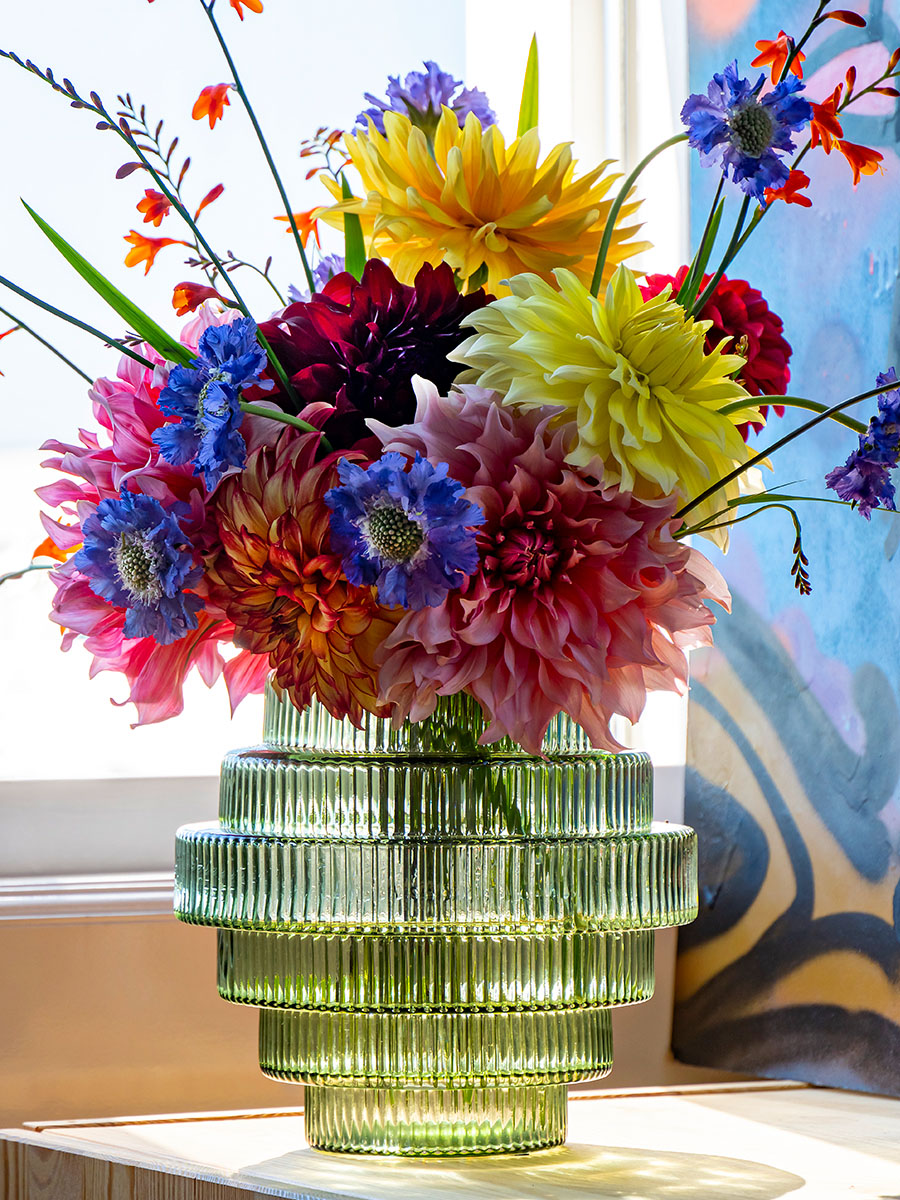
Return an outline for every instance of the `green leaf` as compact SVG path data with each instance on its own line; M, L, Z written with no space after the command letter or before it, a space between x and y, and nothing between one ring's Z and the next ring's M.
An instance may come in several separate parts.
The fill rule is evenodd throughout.
M366 260L365 246L360 218L357 214L344 212L345 255L345 269L354 276L357 280L361 279ZM342 198L347 200L352 198L352 192L345 175L341 174Z
M129 329L168 360L186 365L192 361L193 356L190 350L172 337L91 265L23 200L23 205L41 230L69 263L93 289L126 323Z
M688 310L692 307L697 295L716 240L721 221L725 203L723 198L719 203L708 225L704 239L698 250L697 256L676 297L678 303Z
M539 73L537 40L535 34L532 39L528 56L518 120L517 138L521 136L538 125L538 107Z

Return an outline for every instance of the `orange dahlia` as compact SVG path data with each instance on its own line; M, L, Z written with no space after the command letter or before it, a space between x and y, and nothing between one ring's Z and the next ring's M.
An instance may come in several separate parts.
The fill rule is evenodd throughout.
M389 710L378 702L375 654L403 613L379 606L373 588L350 585L345 578L340 556L331 551L329 511L323 500L325 492L339 484L336 453L316 463L319 434L294 435L290 430L273 446L264 446L250 455L244 472L228 477L216 492L211 511L218 543L206 558L211 601L221 608L236 628L235 643L257 654L268 654L276 688L285 689L297 707L306 707L314 694L335 717L361 723L364 711L386 716ZM362 457L348 452L345 456L355 462Z

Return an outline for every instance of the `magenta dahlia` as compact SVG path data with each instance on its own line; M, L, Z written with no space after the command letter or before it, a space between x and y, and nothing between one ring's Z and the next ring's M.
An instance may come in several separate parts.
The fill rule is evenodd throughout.
M490 392L468 386L442 397L432 384L417 380L418 405L414 423L395 430L372 423L385 449L448 464L450 475L464 485L467 499L481 508L486 520L477 532L480 564L465 584L437 606L406 613L378 651L380 690L397 718L421 719L433 712L437 696L467 691L478 700L490 722L483 741L509 736L536 754L550 720L561 710L582 725L597 747L619 748L608 728L615 712L636 721L648 690L682 690L687 678L686 648L710 643L714 617L703 601L713 598L727 608L730 599L723 579L700 553L673 539L671 532L675 498L643 502L613 487L599 488L565 464L565 433L549 431L549 412L513 413Z
M706 348L711 350L724 340L729 340L728 350L746 357L746 362L740 373L740 381L751 395L786 395L790 376L789 364L792 348L783 336L783 320L770 309L761 292L743 280L723 278L699 315L701 320L713 322L706 336ZM641 289L644 299L657 295L669 284L674 296L687 275L687 266L682 266L675 276L660 274L648 275ZM739 427L745 439L751 429L762 429L761 423L751 423ZM784 406L774 405L777 416L784 416ZM704 276L700 291L708 285L711 276ZM763 416L767 415L769 405L759 408Z
M416 406L411 381L416 374L430 380L445 392L462 368L446 358L467 335L459 329L462 318L491 300L481 288L469 294L459 294L449 265L422 266L411 287L398 282L390 268L381 260L369 260L359 282L346 272L332 278L320 293L287 307L282 314L259 326L288 375L302 406L323 405L331 410L322 427L334 450L352 448L369 434L365 421L371 416L393 426L410 421ZM299 410L279 387L264 394L290 413Z

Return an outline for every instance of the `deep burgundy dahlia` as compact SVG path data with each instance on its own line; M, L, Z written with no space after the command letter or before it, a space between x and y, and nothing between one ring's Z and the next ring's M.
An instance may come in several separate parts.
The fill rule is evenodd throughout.
M334 277L310 300L289 305L281 315L259 326L284 367L303 406L324 403L334 410L324 423L324 431L334 449L349 449L368 436L365 418L374 417L392 427L412 421L416 405L410 379L419 374L446 392L462 368L445 357L462 341L461 318L493 299L481 289L464 296L457 291L452 270L447 264L421 267L411 287L398 282L390 268L381 260L369 260L359 282L346 272ZM299 410L275 383L277 390L263 394L292 413Z
M751 395L773 395L786 394L790 373L788 364L793 349L783 336L783 322L769 307L761 293L744 280L729 279L723 276L711 298L700 313L700 319L713 321L705 342L709 350L726 338L733 340L728 351L741 354L747 361L740 374L740 381ZM683 265L675 276L659 274L648 275L641 290L645 300L656 295L669 283L675 295L687 274L687 267ZM751 428L760 429L763 425L754 423L739 427L745 439ZM784 406L777 405L773 408L779 417L784 415ZM704 276L701 287L706 288L711 276ZM760 410L766 416L769 408L764 405Z

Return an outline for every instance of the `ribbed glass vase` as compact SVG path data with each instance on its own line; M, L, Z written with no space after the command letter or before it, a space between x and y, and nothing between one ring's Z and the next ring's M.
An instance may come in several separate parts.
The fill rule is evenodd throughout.
M260 1007L260 1062L265 1075L306 1084L306 1133L311 1146L329 1150L416 1155L493 1153L544 1147L566 1139L566 1084L603 1077L612 1067L610 1007L645 1000L653 993L653 929L694 919L697 900L695 835L684 827L652 824L652 772L646 754L594 752L580 729L563 717L550 726L541 758L529 756L511 742L477 745L485 723L477 703L465 696L441 699L432 718L396 729L373 717L361 729L334 719L316 703L302 713L268 690L263 746L229 753L222 767L219 822L183 827L177 836L176 913L182 920L219 927L219 990L224 999Z

